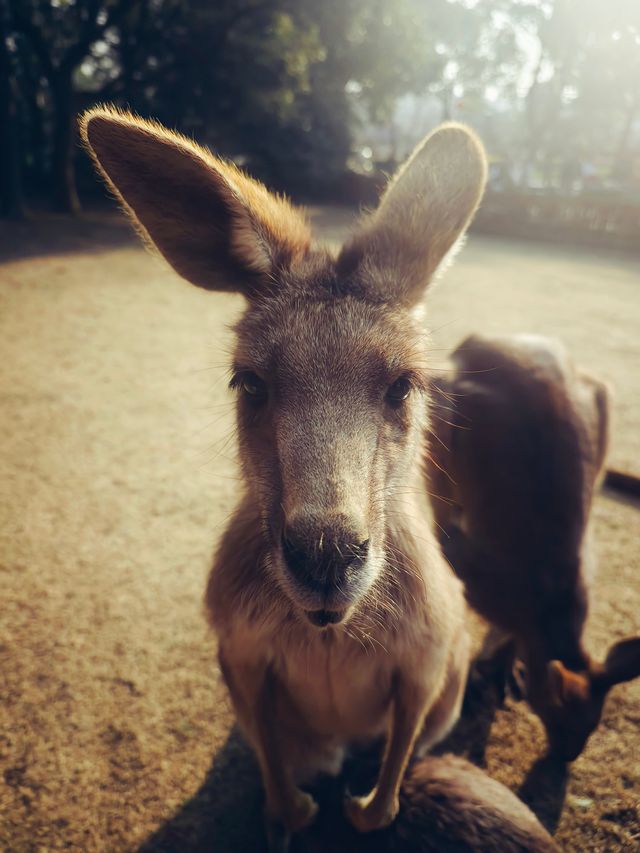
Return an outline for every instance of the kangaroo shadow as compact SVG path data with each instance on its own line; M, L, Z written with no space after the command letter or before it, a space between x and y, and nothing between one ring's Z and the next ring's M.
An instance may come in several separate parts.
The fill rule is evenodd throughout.
M259 769L251 750L234 726L222 748L215 757L200 790L138 848L138 853L248 853L266 853L267 845L263 822L263 795ZM354 853L364 847L362 837L344 820L342 806L346 788L353 794L365 794L375 783L383 745L378 742L349 759L341 775L335 779L323 777L309 789L320 806L320 813L313 826L292 839L291 853L319 853L326 850ZM386 841L384 835L373 844L365 844L367 853L375 853Z
M266 849L262 815L263 797L259 769L252 752L234 727L225 743L216 755L201 787L181 808L141 845L138 853L220 853L263 853Z

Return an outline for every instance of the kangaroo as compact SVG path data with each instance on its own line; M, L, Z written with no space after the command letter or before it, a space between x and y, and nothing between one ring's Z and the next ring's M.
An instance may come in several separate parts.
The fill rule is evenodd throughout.
M445 850L460 853L483 853L494 850L503 853L551 853L560 849L532 811L508 788L465 759L448 753L442 756L429 755L410 764L401 787L399 815L391 826L371 836L357 834L342 820L338 809L325 804L317 824L296 839L295 853L361 853L441 853Z
M442 756L427 756L410 768L402 788L400 815L394 827L394 843L389 846L389 853L439 853L443 851L465 851L469 853L482 853L491 849L503 853L552 853L560 849L532 811L509 789L463 758L449 754Z
M583 635L588 607L588 588L592 561L588 520L594 492L602 476L609 435L609 397L605 384L577 370L559 341L526 335L500 338L469 337L453 352L450 372L433 380L433 426L436 436L426 470L427 482L444 552L465 584L468 602L498 630L490 632L487 647L499 648L506 637L515 640L513 647L525 665L525 690L529 703L544 723L551 753L569 762L580 754L599 721L607 693L612 686L640 675L640 636L614 643L603 663L594 661L585 649Z
M96 108L81 117L81 132L105 179L141 232L190 283L215 291L237 291L246 297L247 309L237 324L231 383L237 394L237 433L245 490L218 548L206 593L206 607L218 638L219 662L241 727L257 756L264 784L266 819L273 847L314 820L318 805L301 786L320 772L338 773L349 744L386 735L386 751L374 790L345 804L349 820L364 833L390 824L397 813L400 784L412 749L426 750L446 735L458 717L470 657L463 590L429 531L429 507L420 480L427 421L428 345L419 311L429 281L462 236L479 203L487 179L483 146L469 129L453 124L442 126L424 140L389 185L376 211L366 218L338 254L314 245L303 214L234 167L192 142L155 124L109 108Z

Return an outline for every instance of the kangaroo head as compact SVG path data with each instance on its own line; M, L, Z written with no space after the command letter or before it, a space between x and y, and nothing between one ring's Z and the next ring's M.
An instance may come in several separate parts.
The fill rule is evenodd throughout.
M590 736L599 723L608 692L614 685L640 677L640 636L620 641L612 646L604 662L600 663L589 661L585 670L577 671L567 668L558 659L547 663L545 681L540 690L533 687L529 700L534 710L539 714L546 728L550 752L565 761L573 761L581 754Z
M388 187L378 207L337 255L314 246L303 214L230 165L186 139L153 123L100 107L82 116L81 130L101 172L143 234L184 278L201 288L241 292L247 299L247 309L238 324L231 385L237 391L237 420L241 459L248 488L260 512L271 574L299 611L317 625L340 621L373 584L385 565L385 506L416 459L426 419L425 334L416 312L430 279L462 235L478 205L485 184L486 166L482 147L470 131L458 125L441 126L420 145Z

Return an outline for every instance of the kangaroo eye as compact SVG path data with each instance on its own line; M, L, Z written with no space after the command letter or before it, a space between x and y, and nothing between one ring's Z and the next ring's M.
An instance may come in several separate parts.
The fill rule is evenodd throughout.
M261 396L265 393L266 389L265 383L258 377L254 374L248 374L243 377L242 382L242 387L243 391L251 396Z
M261 378L251 371L246 371L235 375L230 383L231 387L240 389L246 395L256 402L266 399L267 395L267 385Z
M397 407L408 398L411 392L412 388L411 382L407 376L401 376L388 388L386 396L387 402L391 405Z

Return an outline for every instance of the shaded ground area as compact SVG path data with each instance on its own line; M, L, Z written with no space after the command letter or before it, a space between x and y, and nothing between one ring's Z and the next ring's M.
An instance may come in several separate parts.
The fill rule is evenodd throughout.
M0 268L0 585L3 593L0 638L0 848L18 851L49 849L259 851L260 788L251 756L229 733L233 718L216 669L214 644L202 616L201 599L213 545L231 511L238 486L226 368L230 337L226 328L240 310L240 300L192 289L128 240L121 226L96 224L72 238L54 235L49 224L5 230L0 241L15 259ZM580 362L614 384L616 395L613 462L640 472L640 290L638 261L607 255L473 237L430 301L434 361L471 330L540 332L561 335ZM498 710L485 752L490 773L526 796L569 851L636 851L640 842L640 683L614 689L601 726L567 776L540 761L545 746L540 725L521 703ZM640 629L639 507L603 494L595 508L600 565L589 626L589 647L600 657L612 641ZM487 702L476 699L453 746L478 758ZM327 240L338 236L348 215L320 211L316 217Z

